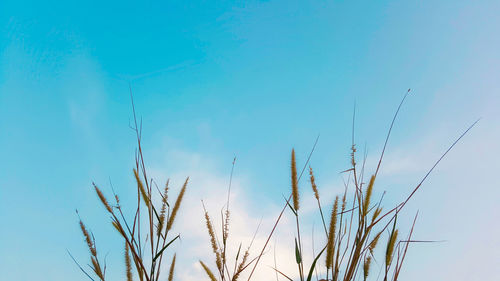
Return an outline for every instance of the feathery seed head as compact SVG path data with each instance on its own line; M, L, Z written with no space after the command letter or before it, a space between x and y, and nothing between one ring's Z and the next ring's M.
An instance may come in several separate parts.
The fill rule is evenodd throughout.
M363 216L367 216L366 215L368 212L370 201L372 195L373 187L376 175L372 175L370 179L369 183L366 189L365 196L363 204Z
M337 215L338 203L339 198L337 195L331 212L331 218L329 228L328 239L327 243L326 264L327 269L331 268L333 264L333 260L335 245L335 236L337 219Z
M199 261L201 265L205 271L211 281L217 281L216 277L215 276L209 268L200 260L201 261Z
M355 167L356 166L355 157L356 149L354 143L351 148L351 163L352 167Z
M176 200L170 216L168 221L167 222L167 231L171 229L173 225L176 215L180 207L180 205L184 196L186 188L188 183L189 178L190 177L186 178L185 182Z
M168 281L172 281L173 279L175 267L176 259L176 254L174 254L170 268L169 272Z
M81 230L92 256L97 256L97 254L95 246L93 240L90 235L83 222L80 219L80 222L79 222Z
M390 265L394 252L395 245L397 238L398 234L398 230L396 229L391 235L389 238L389 239L386 252L386 267Z
M249 256L249 249L247 249L244 254L241 262L238 266L236 273L234 275L232 280L230 281L237 281L241 273L245 268L246 263Z
M344 212L346 208L347 199L346 198L346 192L345 192L342 198L342 202L341 211Z
M229 227L230 211L227 209L226 208L225 215L223 231L223 240L225 244L228 237L229 231Z
M318 201L319 199L319 193L317 189L316 183L315 182L315 178L314 176L312 167L310 167L310 172L309 170L310 176L310 180L311 184L314 194L315 197Z
M369 257L366 257L363 265L363 269L364 281L366 281L369 274L370 267L371 261L371 256L367 256Z
M373 251L377 245L377 244L382 233L382 231L378 233L370 243L368 247L370 252L373 253Z
M113 212L112 209L107 200L102 192L95 183L92 183L99 198L102 203L105 207L108 212L111 213Z
M297 173L296 164L295 153L294 149L292 149L291 160L291 174L292 186L293 206L296 212L297 211L299 210L299 197L298 184Z
M222 268L222 261L219 249L216 238L214 229L211 220L207 211L205 211L205 215L206 225L210 238L210 240L211 246L213 251L216 256L216 263L217 267L221 272Z
M149 209L150 206L150 202L148 194L146 191L138 173L138 171L134 168L133 170L134 174L137 184L139 190L142 196L144 202Z
M159 237L161 233L164 225L166 213L166 208L168 204L168 194L169 184L169 180L167 180L164 191L162 197L162 205L160 213L159 220L157 228L157 234Z
M372 222L374 222L377 217L379 216L382 211L382 208L377 207L373 214L372 218Z
M125 242L125 254L124 252L125 257L126 275L127 281L131 281L133 280L132 276L132 272L131 261L129 253L129 247L127 242Z

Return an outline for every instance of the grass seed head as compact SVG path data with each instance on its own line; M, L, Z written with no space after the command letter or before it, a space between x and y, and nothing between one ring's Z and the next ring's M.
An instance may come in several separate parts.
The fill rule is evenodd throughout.
M80 222L79 222L81 230L86 242L90 252L91 252L91 255L95 257L97 254L94 242L88 231L85 226L83 222L80 219Z
M371 263L371 256L369 256L365 258L363 266L363 271L364 281L366 281L369 274L370 267Z
M175 267L176 259L176 254L174 254L170 268L169 272L168 281L172 281L173 279Z
M365 196L363 204L363 216L366 216L368 212L369 207L373 189L373 187L376 175L372 175L370 179L369 183L366 189Z
M299 197L298 184L297 173L296 164L295 153L294 149L292 149L291 160L291 176L292 186L293 206L296 212L297 211L299 210Z
M212 250L216 256L216 263L217 267L221 272L222 268L222 260L216 238L215 233L209 214L205 210L205 215L206 225L210 238L210 242L212 249Z
M331 268L333 264L333 260L335 245L335 236L337 219L337 215L338 203L339 198L337 195L332 209L331 216L331 218L329 228L328 239L327 243L326 264L327 269Z
M205 271L211 281L217 281L216 277L215 276L209 268L201 261L199 261L201 265Z
M186 188L188 183L189 178L190 177L186 178L185 182L176 200L170 216L167 223L167 231L171 229L175 220L175 218L180 207L180 205L184 196Z
M314 195L317 200L319 200L319 193L315 182L315 178L313 172L312 167L310 167L310 172L309 170L310 175L310 179L312 190L313 188Z
M112 209L103 193L102 192L94 182L93 185L98 196L100 200L105 207L106 209L109 213L113 213Z
M150 199L147 192L146 191L144 185L141 180L137 170L134 168L133 172L137 183L138 188L142 196L144 202L149 209L150 206Z
M397 238L398 234L398 230L396 229L391 235L389 238L389 239L386 252L386 266L387 268L390 264L393 256L395 245Z
M126 275L127 281L131 281L133 280L132 276L132 272L131 261L129 251L129 247L127 242L125 242L125 251L124 253L125 259Z

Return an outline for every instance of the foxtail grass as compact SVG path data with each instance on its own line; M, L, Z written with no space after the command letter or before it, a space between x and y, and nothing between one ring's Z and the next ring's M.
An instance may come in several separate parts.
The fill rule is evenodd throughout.
M217 269L216 274L210 268L207 264L200 260L200 263L208 278L213 281L238 281L245 270L248 269L251 264L255 262L256 258L250 259L250 251L259 227L257 229L246 250L242 250L242 246L241 242L234 259L234 264L232 267L229 262L228 251L228 244L230 225L230 219L229 221L230 211L229 207L230 199L230 194L235 162L236 158L233 160L230 177L225 211L221 211L221 219L222 241L219 240L211 218L203 202L202 203L204 211L205 224L208 232L210 248L214 255L214 262ZM233 271L229 271L231 267Z
M92 183L96 195L106 211L110 216L112 225L125 245L124 256L126 281L138 280L143 281L160 281L162 260L168 249L181 235L173 233L173 226L180 209L186 190L189 177L183 184L172 208L168 200L169 182L167 181L163 193L158 190L158 195L154 194L154 181L148 177L142 150L141 139L141 129L137 122L133 100L132 105L134 121L133 129L136 135L137 143L136 164L133 170L133 174L137 188L137 203L135 207L135 214L132 219L127 219L124 214L121 203L117 194L113 193L115 201L112 205L97 184ZM91 273L84 269L70 253L70 255L82 272L91 280L106 281L106 264L101 261L97 249L94 236L86 227L80 218L79 224L84 238L90 253L90 262ZM174 253L168 274L168 280L173 281L176 258ZM159 206L154 203L156 197L161 198Z
M355 114L353 114L353 128L350 158L350 167L341 173L349 177L345 185L345 191L341 200L336 196L333 205L328 230L326 226L321 205L321 199L313 170L309 169L311 187L316 200L325 231L326 241L322 251L317 254L313 254L313 262L307 266L310 270L304 270L305 265L302 256L301 240L299 224L299 211L300 201L298 185L301 178L297 176L296 165L296 151L292 148L291 159L291 173L292 191L269 236L268 241L282 217L284 211L288 205L296 220L297 231L294 245L290 245L290 249L294 249L298 271L296 275L300 281L311 281L314 273L321 264L316 262L325 251L325 270L319 272L324 272L324 277L316 275L316 279L320 281L352 281L360 279L369 280L376 254L376 248L382 236L386 235L388 228L393 224L386 241L383 260L383 264L377 263L383 272L384 280L397 281L410 243L427 242L436 242L432 241L411 240L411 236L416 220L416 215L407 240L400 240L400 231L397 227L397 216L414 194L418 191L429 175L447 154L469 131L478 121L469 126L449 147L440 157L406 198L395 206L385 211L382 202L385 191L378 201L373 200L377 178L392 130L399 112L410 91L409 89L403 97L392 120L375 170L366 184L364 180L366 156L360 162L357 158L357 151L354 135ZM290 280L294 280L290 276L274 267L276 272ZM352 188L352 200L348 200L347 195ZM260 259L258 259L253 269L254 271ZM348 203L353 204L348 209ZM288 202L292 200L293 206Z
M300 224L301 220L301 211L300 181L318 142L319 135L315 142L300 173L297 167L296 151L292 148L290 163L290 193L262 247L255 255L251 252L255 234L249 245L244 247L240 243L233 261L229 255L230 224L230 196L235 160L233 160L225 208L221 212L220 225L214 223L203 202L204 217L210 250L214 254L212 263L199 262L208 279L212 281L240 281L243 275L248 275L247 281L252 280L271 239L288 208L295 218L294 242L290 247L297 266L297 276L300 281L312 281L314 274L317 281L341 281L368 280L373 276L373 268L378 266L384 280L398 281L410 243L435 242L433 241L411 240L417 217L416 214L408 235L402 239L398 223L400 212L419 189L440 162L449 152L469 131L478 121L469 126L449 147L427 172L421 180L401 202L389 208L382 205L385 192L378 199L376 193L378 176L390 136L399 112L410 91L408 90L399 104L390 124L376 168L366 184L365 170L366 154L360 161L354 137L355 111L353 115L353 130L347 169L341 172L344 180L344 193L336 196L332 203L328 226L324 216L319 189L313 169L309 165L309 179L314 198L317 204L325 235L320 242L312 242L322 247L318 253L313 252L313 259L311 263L305 262ZM169 248L181 235L173 233L173 227L187 189L189 178L185 180L173 204L169 201L170 183L166 182L164 190L154 194L152 179L148 177L141 146L141 130L136 118L134 105L133 107L137 143L136 164L133 170L133 174L136 184L137 199L133 219L126 220L119 198L113 191L114 200L111 204L98 184L92 183L93 188L106 213L111 217L111 222L125 246L124 255L126 281L160 281L162 259ZM87 228L80 218L79 225L90 256L89 270L84 269L70 253L71 258L76 262L80 270L91 280L106 281L106 265L97 249L94 235ZM166 280L171 281L175 279L175 272L177 255L173 253ZM290 280L292 275L277 268L275 256L275 269L276 279L280 275ZM380 259L375 257L381 253L385 253ZM220 236L217 235L217 230L221 231Z

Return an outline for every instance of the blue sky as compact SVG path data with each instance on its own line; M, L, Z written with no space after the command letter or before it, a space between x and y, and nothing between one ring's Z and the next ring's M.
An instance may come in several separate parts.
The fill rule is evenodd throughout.
M318 133L321 137L312 160L324 196L333 198L341 181L338 172L348 167L353 105L357 106L356 139L359 148L367 147L371 161L378 155L393 112L406 89L413 89L394 129L379 189L389 191L388 204L401 199L454 139L471 123L481 116L481 122L447 158L408 208L408 218L420 209L417 233L423 239L448 240L438 245L411 248L405 280L487 280L500 274L498 207L499 189L494 177L498 171L500 104L500 22L497 17L500 7L498 1L309 1L224 1L220 3L175 1L42 1L1 1L0 5L0 154L4 160L0 162L0 219L3 223L0 240L0 270L7 280L85 280L66 254L68 248L83 262L87 258L74 210L78 208L109 257L109 280L121 280L121 249L90 186L93 180L109 192L110 180L126 201L133 187L134 135L128 126L132 116L129 89L131 84L138 113L143 119L145 159L159 182L171 176L179 187L184 176L192 176L185 221L202 219L201 198L216 210L223 204L214 194L225 191L233 157L237 156L235 200L242 200L236 213L250 223L238 226L243 238L261 217L273 219L289 184L289 152L295 146L299 163L303 163ZM190 280L202 272L195 264L199 257L207 256L205 236L204 229L180 222L179 229L191 232L182 243L187 250L180 260L189 270L178 279Z

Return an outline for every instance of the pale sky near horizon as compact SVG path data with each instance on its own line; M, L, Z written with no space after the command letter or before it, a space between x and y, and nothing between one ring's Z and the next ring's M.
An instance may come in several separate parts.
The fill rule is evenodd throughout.
M259 242L266 235L283 202L282 195L289 192L289 159L292 146L296 149L299 166L303 165L318 133L321 137L311 160L327 209L342 187L339 172L348 168L352 112L356 103L356 143L361 155L366 147L369 169L373 168L395 109L408 88L412 89L396 123L376 189L377 197L387 190L386 202L389 207L404 198L449 145L477 118L482 120L448 155L408 205L400 225L404 234L418 209L415 239L445 241L441 243L411 246L401 280L496 280L500 274L500 186L497 179L500 151L500 1L280 1L114 1L0 1L0 198L0 280L39 281L87 280L66 254L67 249L83 264L89 259L78 226L77 209L93 232L103 255L108 255L108 280L123 280L122 249L90 185L93 180L110 195L110 181L125 202L133 203L133 174L135 139L129 125L132 116L129 89L130 82L138 115L142 118L146 164L159 183L171 178L176 194L185 176L191 179L176 230L183 233L183 240L175 246L179 260L177 280L205 280L197 259L212 261L203 222L202 198L214 215L223 205L233 157L237 157L232 198L234 244L241 239L246 244L262 217ZM282 268L295 277L295 267L287 261L294 242L289 220L285 219L275 241ZM319 226L308 184L303 180L301 188L309 224ZM271 269L263 262L257 280L275 280Z

